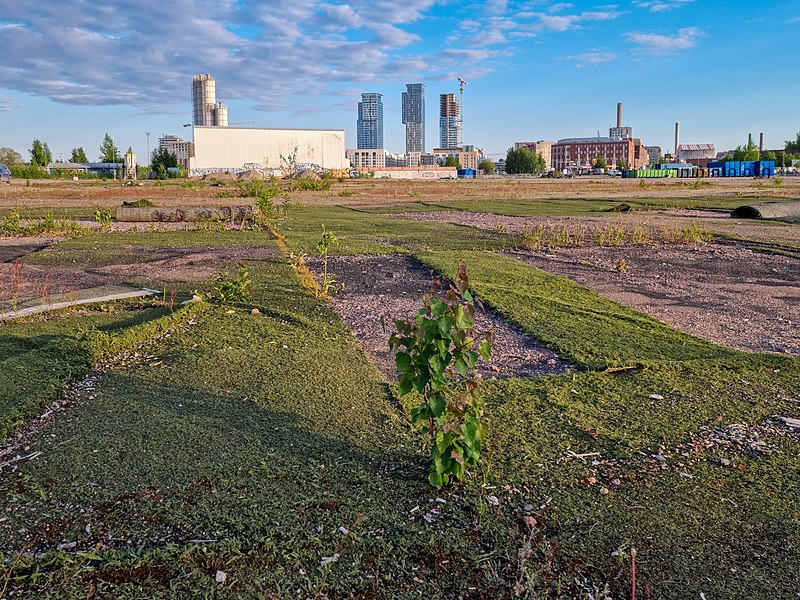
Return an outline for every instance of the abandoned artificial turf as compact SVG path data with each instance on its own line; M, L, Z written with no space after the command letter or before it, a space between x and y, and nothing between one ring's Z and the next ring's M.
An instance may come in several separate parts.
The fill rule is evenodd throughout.
M4 321L0 335L0 443L21 424L38 413L46 405L69 383L87 372L91 366L89 355L81 340L86 332L93 330L110 334L163 316L169 312L166 308L149 306L136 302L122 302L113 304L83 306L77 316L74 310L51 314L46 321L41 316L18 321Z
M551 274L497 253L439 251L416 253L417 258L436 271L452 277L459 263L467 264L471 288L484 300L508 320L582 368L593 369L628 366L651 362L728 358L736 355L737 351L718 346L672 328L655 319L608 299L565 277Z
M791 410L800 390L797 359L724 352L717 360L650 361L645 370L618 375L589 372L538 380L486 382L484 392L493 432L481 467L469 481L437 494L426 485L421 438L410 433L389 392L328 305L306 297L286 266L277 259L251 263L260 314L250 314L249 307L215 307L142 354L140 361L113 369L99 381L93 399L85 398L40 436L30 449L44 454L3 478L0 513L14 512L14 519L0 522L0 542L8 559L29 538L43 551L73 540L84 554L51 553L40 559L21 558L9 582L12 589L36 597L85 597L88 589L118 597L187 597L224 591L229 597L375 594L379 597L503 597L529 575L537 595L575 597L607 583L615 596L628 595L630 561L611 552L637 547L639 585L649 584L654 597L721 596L773 597L797 579L797 440L775 440L782 452L760 457L732 449L721 455L733 461L730 469L718 467L719 451L669 459L667 471L652 471L653 453L686 441L702 427L731 422L753 423ZM457 254L469 262L474 283L515 266L477 253L436 253L443 263ZM608 350L570 332L561 344L586 361L609 361ZM528 543L528 528L519 521L526 503L539 522ZM599 453L600 467L567 456L565 452ZM530 281L516 280L518 289L538 282L535 270L521 265ZM551 315L566 331L573 315L556 311ZM218 568L228 574L224 587L212 580ZM340 527L349 528L363 514L345 542ZM487 495L498 496L499 507L488 507ZM572 289L577 304L592 299ZM597 486L581 483L589 475L599 478ZM499 286L491 289L498 299L509 291ZM320 561L338 554L340 558L326 567ZM93 550L100 541L111 549Z
M392 219L343 207L297 206L289 211L288 218L279 225L294 254L317 255L316 245L320 237L322 224L337 236L339 243L331 248L331 254L347 255L354 254L391 254L410 250L441 249L466 250L471 249L508 248L516 244L516 239L498 232L482 230L472 227L449 223L438 223L400 219Z

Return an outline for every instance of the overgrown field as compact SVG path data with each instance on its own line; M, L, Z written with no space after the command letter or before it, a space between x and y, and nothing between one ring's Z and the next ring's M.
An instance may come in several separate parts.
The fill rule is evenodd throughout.
M338 254L410 253L440 275L452 275L460 261L467 265L473 290L506 319L571 362L576 372L543 378L485 381L480 388L491 424L482 464L464 480L437 492L427 484L426 438L410 427L409 410L416 400L398 397L395 387L380 376L326 300L311 297L266 232L99 233L72 239L22 258L22 264L91 269L130 259L120 248L263 246L277 251L246 262L254 288L249 301L166 307L163 302L122 304L0 324L0 438L26 432L21 446L1 459L0 492L0 596L42 598L304 598L309 597L420 598L632 598L634 572L637 598L796 598L800 579L800 436L779 418L800 418L800 358L747 354L701 340L613 302L569 280L522 264L496 252L517 246L520 236L460 225L393 219L366 209L305 204L293 207L277 226L295 257L315 255L323 224L339 237ZM542 203L528 209L541 215L598 212L581 201ZM24 425L65 387L68 401L33 431ZM478 212L526 210L512 200L457 207ZM216 285L208 279L180 284L178 301ZM219 268L236 272L237 260Z

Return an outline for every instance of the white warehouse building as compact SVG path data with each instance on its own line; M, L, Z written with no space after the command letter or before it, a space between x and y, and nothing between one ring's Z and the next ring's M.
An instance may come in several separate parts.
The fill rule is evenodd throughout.
M241 128L196 126L192 129L194 133L194 156L190 160L190 172L196 175L218 171L239 172L254 168L279 169L283 166L281 157L287 158L296 153L295 160L298 165L313 165L326 169L345 169L349 167L345 154L345 130L331 129Z

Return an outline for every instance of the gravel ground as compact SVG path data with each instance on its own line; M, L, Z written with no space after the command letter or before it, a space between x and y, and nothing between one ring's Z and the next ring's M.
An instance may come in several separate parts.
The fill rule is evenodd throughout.
M401 218L415 220L455 223L490 230L498 230L510 233L521 233L540 225L550 228L559 228L563 227L580 231L596 231L609 226L632 228L635 224L651 230L658 239L661 231L674 231L691 227L704 228L719 236L751 241L763 244L778 244L800 249L800 226L792 223L760 220L732 219L727 211L672 209L655 211L635 211L593 216L533 217L519 217L487 213L453 210L405 213L384 216L388 218Z
M393 327L393 320L413 315L422 306L421 297L430 290L431 278L430 271L410 257L401 255L334 257L329 260L329 270L339 282L344 283L344 288L333 297L333 306L344 323L351 329L374 364L388 378L396 382L397 375L393 357L388 350L388 339ZM493 331L493 354L491 362L478 369L484 378L533 377L563 373L569 370L569 365L550 350L545 348L504 321L492 311L479 312L476 323L478 329ZM309 260L309 266L318 278L321 271L320 259Z
M674 245L633 246L617 248L597 247L558 249L554 254L515 252L508 254L525 263L555 274L567 276L607 297L652 316L679 329L716 343L746 351L781 353L800 355L800 260L784 256L759 253L736 247L715 245ZM615 269L621 259L627 264L627 272L619 272Z

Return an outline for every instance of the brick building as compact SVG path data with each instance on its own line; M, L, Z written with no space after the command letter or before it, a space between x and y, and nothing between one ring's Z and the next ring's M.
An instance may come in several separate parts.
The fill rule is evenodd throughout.
M567 166L590 167L596 158L604 157L608 166L614 166L621 158L629 169L647 165L649 161L649 156L639 138L616 139L600 137L593 138L571 138L559 140L551 149L552 167L557 170L564 170Z

